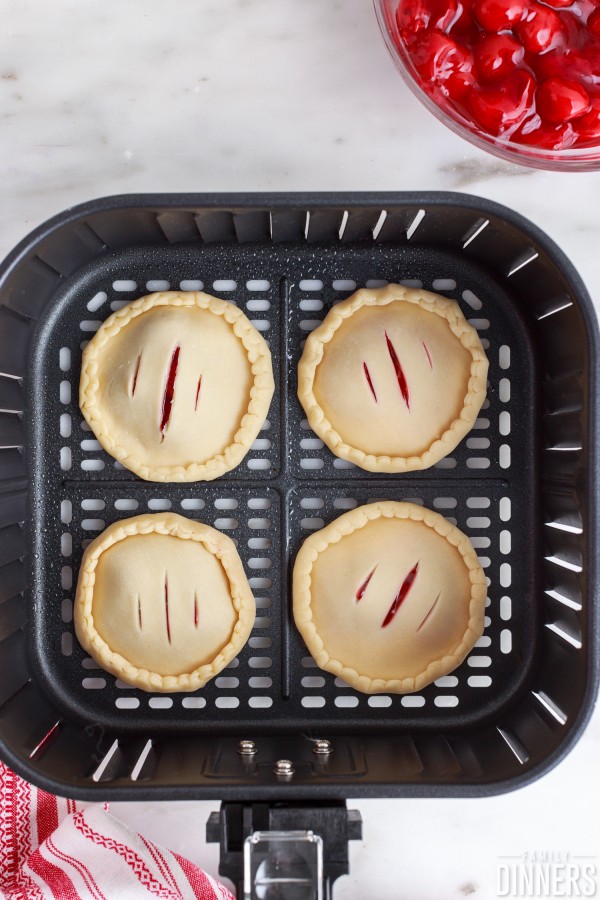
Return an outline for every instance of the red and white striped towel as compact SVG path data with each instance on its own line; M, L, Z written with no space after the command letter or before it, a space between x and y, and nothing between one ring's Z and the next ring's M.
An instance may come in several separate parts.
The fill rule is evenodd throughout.
M0 896L12 900L122 900L135 900L149 895L166 900L194 900L235 900L227 889L189 861L148 841L117 820L103 806L82 804L54 796L27 783L0 762Z

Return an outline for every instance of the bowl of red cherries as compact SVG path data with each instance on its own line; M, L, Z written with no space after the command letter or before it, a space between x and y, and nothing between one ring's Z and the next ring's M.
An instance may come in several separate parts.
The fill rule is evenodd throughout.
M541 168L564 170L600 169L600 0L375 0L375 7L383 36L397 66L408 85L433 113L458 134L503 158Z

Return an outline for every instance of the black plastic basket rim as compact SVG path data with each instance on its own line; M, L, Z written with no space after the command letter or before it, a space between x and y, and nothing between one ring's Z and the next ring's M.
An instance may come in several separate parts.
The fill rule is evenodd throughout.
M330 192L214 194L154 194L111 195L74 206L52 217L31 231L6 257L0 265L0 289L12 272L40 241L91 213L158 207L164 209L218 209L233 212L246 210L306 210L378 207L383 210L397 204L434 207L450 205L497 216L526 233L555 260L569 280L585 321L591 370L598 371L600 331L594 305L580 276L560 247L530 220L501 204L472 195L438 191L432 192ZM571 721L568 733L557 748L538 764L509 778L483 784L404 784L386 787L386 796L414 797L419 796L474 797L500 794L529 784L556 766L570 751L580 738L593 712L600 675L600 628L596 614L600 595L596 554L600 532L600 511L598 501L598 466L600 427L600 396L596 379L589 384L589 447L587 461L589 476L590 508L590 527L587 534L590 582L587 613L590 627L589 656L585 695L577 714ZM285 785L285 797L291 800L306 799L345 798L353 794L349 784L337 786L332 782L329 786L318 784L308 791L306 785ZM98 800L98 787L68 787L38 773L34 782L47 790L86 800ZM190 798L191 785L153 786L152 799L163 800ZM29 768L0 738L0 756L20 775L31 779ZM136 800L140 798L139 786L104 786L106 794L120 800ZM202 787L202 798L219 799L233 788L220 785ZM358 788L357 796L368 798L382 796L376 785L363 785ZM265 796L273 794L272 790L265 788ZM246 791L241 787L236 794L243 795Z

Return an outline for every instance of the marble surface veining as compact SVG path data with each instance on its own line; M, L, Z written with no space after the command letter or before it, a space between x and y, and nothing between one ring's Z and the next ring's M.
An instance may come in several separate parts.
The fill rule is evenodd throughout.
M456 137L429 114L403 85L381 42L370 0L180 0L167 4L158 0L56 0L48 4L31 0L0 0L0 252L2 256L34 226L68 206L102 195L143 191L454 190L478 194L511 206L545 229L573 260L595 298L600 296L600 174L558 174L531 170L496 160ZM353 803L363 814L365 840L351 847L351 875L337 882L336 900L411 898L422 900L470 896L487 900L497 896L496 870L499 856L541 850L598 855L600 716L597 712L581 741L565 761L543 779L520 791L487 800L376 800ZM204 823L215 803L114 804L113 811L152 838L216 872L217 849L204 843Z

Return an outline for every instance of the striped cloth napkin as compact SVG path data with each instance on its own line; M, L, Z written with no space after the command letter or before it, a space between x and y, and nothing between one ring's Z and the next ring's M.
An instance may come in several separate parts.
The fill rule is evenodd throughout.
M196 866L175 853L155 845L120 822L107 811L107 806L88 805L57 797L30 785L0 762L0 897L12 900L133 900L150 896L172 900L199 898L203 900L235 900L228 890Z

